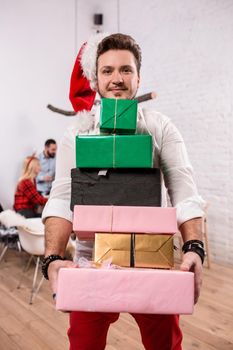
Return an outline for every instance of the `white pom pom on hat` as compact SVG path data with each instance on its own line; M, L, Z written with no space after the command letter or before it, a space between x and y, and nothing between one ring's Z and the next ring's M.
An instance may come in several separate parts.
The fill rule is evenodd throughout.
M74 67L72 72L70 84L70 88L69 97L73 107L76 112L79 112L85 110L91 110L95 100L96 92L97 75L96 74L96 65L97 51L98 45L108 34L99 33L92 36L88 42L84 43L81 48L76 59Z
M104 33L99 33L94 35L87 41L81 57L81 64L83 71L84 76L89 80L91 88L96 89L97 76L96 73L96 65L97 51L98 45L103 39L109 35L110 34Z

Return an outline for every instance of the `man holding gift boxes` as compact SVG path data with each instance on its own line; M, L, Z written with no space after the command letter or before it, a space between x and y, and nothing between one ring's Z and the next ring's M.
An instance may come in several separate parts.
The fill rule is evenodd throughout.
M73 213L70 209L71 193L71 183L70 170L76 167L91 168L92 162L86 164L85 154L80 160L78 153L82 146L77 149L75 165L75 139L77 135L80 142L88 142L83 135L98 135L102 116L98 108L94 116L91 111L97 91L103 99L124 100L133 100L137 92L140 80L141 52L136 42L129 36L121 34L114 34L109 36L98 36L83 46L80 51L75 64L71 79L70 98L74 108L78 113L76 123L68 129L59 148L57 160L56 178L53 185L49 200L43 212L46 234L46 249L42 269L44 276L49 279L54 296L57 290L57 278L59 269L63 267L76 267L75 263L63 259L66 245L72 230ZM182 137L168 118L157 112L139 108L137 116L137 134L143 134L150 135L152 144L145 147L153 153L153 159L142 165L144 169L152 167L161 169L172 204L177 210L177 217L178 225L184 241L183 250L184 254L180 270L185 271L193 271L195 275L195 302L197 302L200 291L202 276L202 265L204 258L204 251L201 233L201 218L203 214L204 202L198 194L193 178L191 167ZM118 313L80 312L71 312L69 335L71 350L104 350L106 343L107 332L111 323L115 322L120 317ZM142 342L147 350L181 350L182 335L179 326L179 319L177 315L132 314L139 326L142 337ZM91 257L93 242L77 242L78 256ZM111 136L111 145L112 163L105 167L114 168L119 150L115 135ZM108 119L101 124L103 133L109 128L112 133L116 128L117 118L113 117L113 126ZM121 125L122 134L130 134L130 126L124 130ZM126 151L128 146L122 146L122 155ZM91 154L94 145L89 148ZM139 168L138 164L131 167ZM146 159L144 154L141 159ZM94 167L101 168L98 164ZM131 135L136 137L141 135ZM86 157L89 158L88 151Z

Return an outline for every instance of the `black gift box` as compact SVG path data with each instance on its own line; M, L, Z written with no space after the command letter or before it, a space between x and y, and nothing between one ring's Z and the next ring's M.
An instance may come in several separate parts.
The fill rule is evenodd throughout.
M81 169L75 168L71 170L72 185L71 190L71 209L73 211L74 205L103 205L136 206L161 206L161 185L160 170L155 168L151 169L143 169L137 168L125 169L108 169L106 175L100 175L104 173L104 171L100 169Z

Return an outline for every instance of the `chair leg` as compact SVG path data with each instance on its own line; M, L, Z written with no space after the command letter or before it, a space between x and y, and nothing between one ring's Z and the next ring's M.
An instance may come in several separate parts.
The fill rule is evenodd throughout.
M22 248L19 240L18 238L17 243L18 251L21 252L22 250Z
M206 216L203 221L203 236L205 244L206 256L206 262L207 268L211 269L210 268L211 266L210 259L210 254L208 238L208 234L207 221Z
M0 262L1 262L8 248L8 246L6 245L3 250L0 256Z
M39 269L40 257L37 257L35 270L34 274L32 287L31 292L29 303L30 304L32 304L33 297L35 293L36 289L35 287L36 285L38 270Z
M41 287L45 279L43 275L36 289L32 295L31 294L30 300L30 304L32 304Z
M20 289L22 281L25 275L25 274L28 270L30 266L31 262L33 258L33 255L31 255L29 259L27 264L23 270L23 271L20 278L19 282L17 286L17 289Z

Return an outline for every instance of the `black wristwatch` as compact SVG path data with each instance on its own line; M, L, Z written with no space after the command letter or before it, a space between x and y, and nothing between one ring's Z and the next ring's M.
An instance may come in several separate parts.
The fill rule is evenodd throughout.
M204 263L205 253L206 255L203 242L199 240L190 240L185 242L182 248L182 250L184 254L188 252L194 252L199 255L200 259L201 257L202 264Z
M45 256L43 260L42 259L42 264L41 269L42 273L46 280L50 279L48 277L48 268L50 263L56 260L64 260L64 258L63 258L59 255L50 255L46 257Z

